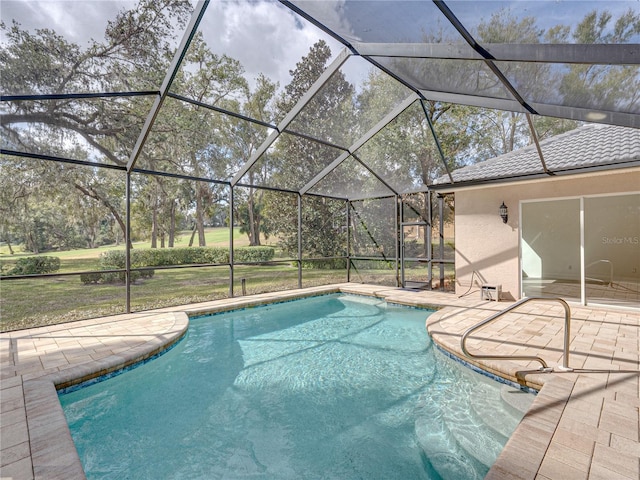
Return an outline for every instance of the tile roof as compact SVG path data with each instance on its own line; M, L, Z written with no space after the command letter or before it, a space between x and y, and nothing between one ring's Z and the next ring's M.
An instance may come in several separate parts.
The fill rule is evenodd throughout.
M557 174L578 173L587 169L606 169L640 165L640 129L629 128L609 125L589 124L568 132L541 141L540 145L548 170ZM518 179L522 177L541 176L545 175L536 147L532 144L524 148L481 162L455 170L452 174L455 183L493 180ZM434 181L434 185L450 184L449 176L442 176Z

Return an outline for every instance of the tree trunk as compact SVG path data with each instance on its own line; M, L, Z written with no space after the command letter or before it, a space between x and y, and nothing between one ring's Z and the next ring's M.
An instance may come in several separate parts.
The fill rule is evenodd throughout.
M9 234L5 235L5 241L9 250L10 255L13 255L14 253L13 249L11 244Z
M87 196L96 200L102 203L111 213L114 217L120 227L124 238L126 238L126 228L125 224L116 208L105 198L93 189L89 189L81 185L74 183L74 188L80 191ZM131 241L129 238L129 248L134 248Z
M515 145L516 131L517 126L518 114L512 112L510 115L510 128L509 143L507 147L508 151L502 153L508 153L514 150Z
M37 243L34 239L33 234L33 232L29 232L27 236L26 235L27 241L28 250L31 251L35 254L40 254L39 249Z
M255 202L254 189L250 188L249 192L248 203L248 234L250 242L250 246L261 246L260 237L260 215L256 213L255 206ZM249 181L253 182L252 177Z
M157 184L156 182L154 190L152 194L153 198L150 203L152 207L151 237L151 248L157 248L158 226L158 199Z
M206 241L204 231L204 201L201 188L197 186L196 191L196 226L198 234L199 246L206 246Z
M157 210L155 204L152 209L152 215L151 236L151 248L157 248Z
M193 242L197 231L197 226L194 222L194 226L192 230L192 231L188 245L189 247L193 246Z
M175 240L176 220L176 204L175 200L172 200L170 208L170 225L168 235L168 247L173 249Z

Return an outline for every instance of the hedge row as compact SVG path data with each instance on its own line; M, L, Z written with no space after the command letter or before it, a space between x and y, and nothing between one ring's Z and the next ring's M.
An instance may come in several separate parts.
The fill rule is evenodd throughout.
M161 266L169 266L218 263L222 264L229 263L229 248L213 247L189 247L183 248L131 250L131 268L139 268ZM242 247L234 249L234 262L267 262L273 259L275 252L273 247ZM100 257L100 270L109 270L124 269L126 265L126 255L124 250L103 252ZM108 273L95 272L81 275L81 281L86 284L93 283L110 283L125 282L125 272L112 272ZM131 271L131 283L140 278L151 278L155 273L153 269Z
M222 264L229 263L229 248L217 247L189 247L185 248L131 250L131 265L134 269L138 267L169 266L218 263ZM234 262L267 262L273 259L275 252L274 248L260 246L258 247L242 247L234 249ZM103 253L100 257L100 265L102 269L125 268L125 251L110 251Z
M307 269L324 269L322 270L331 269L329 270L346 269L347 267L347 260L340 258L338 259L314 260L302 260L302 268ZM291 265L296 266L298 265L295 262Z
M47 256L38 256L36 257L25 257L17 259L15 266L5 274L9 276L53 273L59 270L60 266L60 258Z

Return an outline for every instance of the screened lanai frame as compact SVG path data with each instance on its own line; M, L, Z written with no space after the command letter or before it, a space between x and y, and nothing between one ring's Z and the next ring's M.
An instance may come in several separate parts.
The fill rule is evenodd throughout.
M128 228L130 228L130 176L134 173L174 177L180 179L215 183L230 189L230 224L233 225L233 189L245 187L288 192L298 197L298 257L292 260L298 263L298 287L302 287L302 201L305 196L319 196L345 202L347 207L356 202L389 199L396 204L396 219L392 233L398 240L402 213L401 196L418 192L431 196L432 189L428 182L404 188L392 184L385 172L378 171L358 151L410 107L422 109L450 184L436 186L440 193L453 185L449 162L440 146L437 133L426 112L425 101L448 102L527 114L533 142L538 143L532 118L537 115L607 123L640 129L640 108L637 104L606 109L597 103L577 105L552 102L525 88L520 90L518 74L509 70L510 66L533 65L597 65L635 67L640 65L640 45L636 43L604 44L479 44L465 23L465 14L460 8L462 2L451 1L415 2L351 2L352 8L394 11L388 30L397 37L383 41L374 36L378 33L364 23L359 30L343 30L343 24L335 21L335 15L342 7L342 2L332 1L320 2L280 0L280 4L299 15L342 44L344 48L290 111L276 122L269 122L188 97L170 89L210 3L204 0L197 3L170 65L158 90L119 92L57 93L42 95L2 95L2 101L7 103L64 99L82 100L139 97L154 99L125 167L32 152L25 152L2 148L3 155L105 168L126 172L127 180L126 206ZM139 166L138 160L163 105L169 99L186 103L269 130L270 134L231 178L206 178ZM294 124L318 93L345 64L358 57L393 78L406 92L406 96L356 140L341 144L330 138L320 138ZM247 183L243 178L281 137L289 137L319 144L340 153L317 168L311 178L300 179L298 188ZM417 41L399 27L417 8L426 9L446 25L446 30L458 37L454 43L429 43ZM447 69L450 65L463 66L463 72L490 78L487 88L472 91L464 82L448 87L443 80L434 84L415 76L408 65L436 63ZM333 193L324 190L323 181L343 166L347 162L362 170L376 185L372 192L348 191ZM398 285L401 270L399 244L396 239L393 255L388 252L382 258L393 263L395 281ZM233 230L230 229L229 295L234 296ZM350 280L352 261L378 260L370 257L353 255L348 243L346 255L347 264L346 281ZM130 312L130 249L127 248L126 278L127 294L126 311ZM430 285L432 262L445 263L443 258L435 259L428 256ZM351 208L345 208L346 228L350 228ZM554 174L547 169L538 144L541 165L546 174ZM371 24L378 25L390 19L376 18ZM209 266L224 266L228 264L210 264ZM374 31L368 39L367 31ZM478 2L487 4L504 2Z

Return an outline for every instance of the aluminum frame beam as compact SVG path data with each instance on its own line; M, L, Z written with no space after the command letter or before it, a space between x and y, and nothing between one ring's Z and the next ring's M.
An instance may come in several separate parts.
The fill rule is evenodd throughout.
M634 128L640 128L640 114L589 109L572 106L554 105L534 102L530 102L536 111L538 115L545 116L616 125ZM420 90L420 94L427 100L446 102L519 113L528 113L519 103L513 100L468 95L426 90Z
M515 100L478 96L421 89L420 94L427 100L461 104L478 107L482 107L508 111L512 111L518 113L526 113L527 111Z
M231 181L231 185L236 185L240 180L248 171L260 158L294 119L318 92L352 55L345 47L341 52L307 91L298 101L295 105L278 125L276 130L270 134L250 158L235 175Z
M439 141L438 137L433 124L429 117L428 112L423 99L420 102L428 124L441 159L442 163L449 178L452 184L454 182L453 178L445 157L444 152Z
M463 37L471 47L483 57L486 65L494 74L510 93L526 111L533 114L537 114L534 108L529 105L502 72L494 63L494 58L479 44L475 40L471 34L466 29L466 28L453 13L443 0L433 0L434 4L445 16L453 26Z
M0 101L31 101L48 100L71 99L96 99L94 98L131 97L146 96L159 95L159 91L154 90L152 91L138 91L116 92L104 92L96 93L92 92L78 93L37 94L15 95L0 95Z
M640 44L482 44L482 49L490 55L491 59L495 61L574 64L597 65L633 65L639 63L640 55ZM486 58L467 44L436 44L414 43L355 43L354 48L360 55L373 57L422 58L461 60L482 60Z
M640 128L640 114L589 109L571 106L555 105L532 102L539 115L577 120L588 122L602 123L635 128Z
M130 156L127 166L127 171L129 171L134 167L162 105L177 74L189 46L196 33L205 11L209 3L209 0L200 0L196 5L189 23L186 29L180 44L177 49L160 88L159 94L156 98L153 105L150 110Z
M542 167L545 173L549 175L554 175L547 167L539 142L536 130L534 125L532 116L530 114L526 114L527 121L530 131L531 137L536 148L539 157L541 162ZM451 180L453 184L453 179L451 179Z

